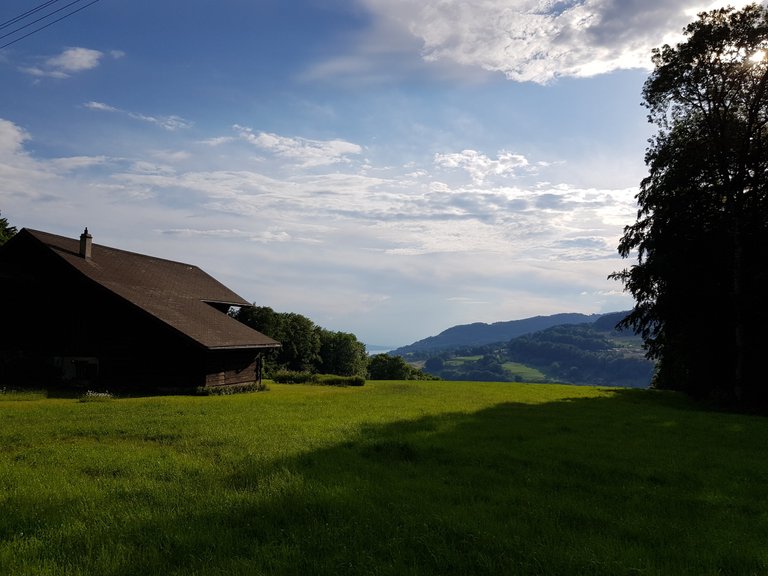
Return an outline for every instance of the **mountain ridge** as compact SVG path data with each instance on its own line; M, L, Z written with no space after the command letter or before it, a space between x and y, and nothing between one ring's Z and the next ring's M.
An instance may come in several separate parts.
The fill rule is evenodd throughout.
M502 328L520 331L551 324L545 328L529 332L507 339L478 345L469 343L468 337L478 337L475 332L485 330L480 336L484 338L498 337L498 333L488 329L494 326L479 323L454 327L453 333L466 338L444 346L405 352L402 356L406 361L432 375L447 380L476 381L523 381L535 383L554 382L581 385L602 385L637 388L646 388L651 384L655 363L646 357L641 336L631 329L618 329L617 325L630 312L624 311L594 315L559 314L547 317L536 317L515 322ZM435 346L437 342L433 339L425 344Z
M437 351L442 349L469 346L478 346L511 340L511 339L543 330L554 326L570 324L585 324L594 322L607 315L617 313L601 314L560 313L546 316L540 315L522 319L489 323L478 322L453 326L435 335L417 341L411 344L394 349L389 354L404 356Z

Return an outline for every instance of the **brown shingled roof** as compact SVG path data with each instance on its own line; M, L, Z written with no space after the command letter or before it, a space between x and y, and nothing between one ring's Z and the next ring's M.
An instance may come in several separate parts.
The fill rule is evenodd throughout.
M203 346L212 349L241 348L269 348L279 346L278 342L256 331L221 312L209 303L236 306L250 306L248 302L196 266L126 251L96 244L92 245L91 258L87 259L79 255L79 240L25 228L20 233L27 232L83 275Z

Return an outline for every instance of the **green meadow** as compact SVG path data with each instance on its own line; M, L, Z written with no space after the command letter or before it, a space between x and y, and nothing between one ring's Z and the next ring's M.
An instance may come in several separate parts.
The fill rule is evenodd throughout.
M539 370L516 362L506 362L501 366L514 377L518 377L522 381L546 381L546 375Z
M768 573L768 418L708 411L673 393L567 386L455 382L368 382L364 387L350 388L271 384L269 392L214 397L50 398L44 394L0 392L0 574L17 575L433 575L533 574L540 575L755 575Z

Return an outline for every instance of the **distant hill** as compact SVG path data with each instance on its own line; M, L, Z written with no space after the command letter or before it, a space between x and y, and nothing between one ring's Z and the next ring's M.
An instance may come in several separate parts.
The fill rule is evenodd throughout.
M614 326L627 314L623 313L588 324L556 326L536 333L516 338L508 342L504 350L504 358L540 370L549 380L577 384L602 385L645 388L650 385L655 365L645 357L642 339L631 330L617 331Z
M577 384L618 386L644 388L649 386L654 370L654 363L646 359L641 338L631 330L616 331L616 326L629 312L618 312L609 314L589 316L570 314L534 318L505 324L514 324L513 328L524 329L565 318L571 322L552 325L504 340L470 346L464 339L461 345L411 351L403 354L407 361L429 373L447 380L553 382ZM465 327L458 326L460 335ZM468 327L487 326L481 324Z
M536 332L558 325L592 323L604 316L599 314L587 315L576 313L562 313L548 316L539 316L518 320L497 322L490 324L480 322L463 325L459 325L449 328L435 336L429 337L391 351L390 355L399 355L405 357L418 357L431 352L446 349L453 349L461 347L478 346L499 342L504 342L517 337Z
M617 324L629 315L630 311L622 311L620 312L616 312L603 314L594 322L593 327L599 331L611 332L616 330ZM631 329L627 331L631 333Z

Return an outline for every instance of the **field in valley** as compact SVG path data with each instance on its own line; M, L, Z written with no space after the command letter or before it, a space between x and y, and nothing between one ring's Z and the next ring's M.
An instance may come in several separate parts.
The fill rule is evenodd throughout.
M707 411L674 394L640 390L503 383L369 381L362 389L272 384L268 392L216 397L181 396L101 399L51 398L35 393L0 392L0 574L60 575L404 574L592 574L746 575L768 573L768 418Z

